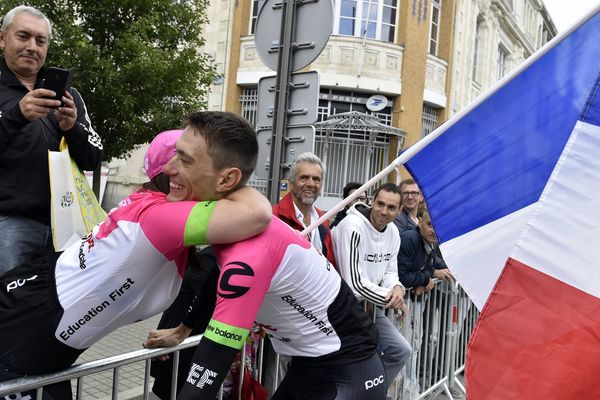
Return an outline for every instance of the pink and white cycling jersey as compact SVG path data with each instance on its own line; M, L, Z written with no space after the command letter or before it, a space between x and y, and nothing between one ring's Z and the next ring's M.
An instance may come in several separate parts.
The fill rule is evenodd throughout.
M304 237L274 216L271 223L263 233L235 244L212 246L221 268L217 291L217 299L214 313L194 354L185 384L177 398L184 399L213 399L235 356L246 340L249 330L255 322L267 331L274 348L278 353L293 356L292 365L313 370L320 367L335 368L364 361L375 355L376 341L376 331L374 325L361 307L351 290L333 267ZM194 312L193 306L185 321L189 322ZM323 378L327 382L332 380L325 374Z
M55 333L57 341L77 349L85 349L111 331L121 326L147 318L161 312L171 304L179 290L188 255L187 247L206 243L206 230L215 202L167 202L166 197L163 193L148 191L135 193L122 202L118 208L111 212L102 224L95 227L92 233L67 249L58 259L55 270L56 288L59 302L64 311Z
M245 338L248 330L256 323L267 330L276 351L281 354L304 357L316 358L350 350L356 345L361 349L366 342L366 348L371 349L370 342L356 333L359 327L369 325L362 310L355 308L351 292L332 265L301 235L280 220L274 217L268 228L262 233L252 238L231 245L213 246L221 269L216 307L211 321L205 333L205 337L222 344L240 348L241 344L230 339ZM360 349L353 357L360 358L371 352Z

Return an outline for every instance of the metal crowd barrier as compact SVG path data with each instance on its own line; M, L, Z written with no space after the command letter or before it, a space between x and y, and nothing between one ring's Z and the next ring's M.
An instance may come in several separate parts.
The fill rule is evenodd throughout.
M415 290L407 290L406 301L409 311L408 316L397 324L398 328L410 343L413 351L403 371L397 379L392 398L400 400L418 400L427 398L441 392L449 399L466 393L458 377L463 372L466 356L467 345L479 313L477 309L458 285L434 279L434 288L428 292L417 294Z
M390 317L410 343L413 351L405 367L392 384L389 395L396 400L420 400L437 393L444 393L450 400L457 389L465 394L465 389L457 377L464 369L467 345L478 316L478 310L459 286L436 280L433 290L418 295L412 290L407 290L406 301L409 308L409 314L403 321L399 321L390 313ZM159 356L173 353L173 364L170 395L171 399L175 399L180 351L197 345L203 335L198 335L189 338L176 347L156 349L143 349L111 357L77 365L55 373L21 378L0 383L0 400L26 400L26 397L11 397L10 394L36 389L36 395L32 400L42 400L43 386L68 380L76 380L75 399L81 399L86 376L108 370L113 370L112 400L118 399L119 389L119 371L121 367L145 360L145 371L143 379L143 399L148 400L150 389L150 367L151 359ZM253 376L260 382L264 382L263 365L264 339L257 343L256 356L251 362L255 365ZM239 374L239 392L229 398L243 400L242 391L244 374L242 369ZM240 367L246 365L245 345L240 356ZM217 399L223 399L223 386ZM276 371L275 382L280 380Z
M117 400L119 383L119 368L136 362L145 361L145 368L143 398L148 400L149 392L150 362L152 358L173 353L174 377L173 382L176 382L179 351L188 348L196 346L203 335L198 335L188 338L177 347L153 349L143 349L73 366L59 372L20 378L0 383L0 396L6 396L7 399L11 399L10 394L36 389L36 395L35 400L42 400L43 386L68 380L76 379L76 398L81 400L85 376L109 370L113 370L112 398Z

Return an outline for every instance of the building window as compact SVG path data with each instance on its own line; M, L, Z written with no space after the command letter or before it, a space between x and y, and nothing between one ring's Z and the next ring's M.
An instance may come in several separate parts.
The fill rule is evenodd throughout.
M334 32L340 35L344 35L362 37L389 42L394 42L396 32L397 10L397 0L336 0L335 5L335 13Z
M245 118L255 129L256 127L258 96L258 89L255 87L247 87L249 88L244 88L240 97L241 109L241 116ZM269 181L267 180L256 178L254 172L249 179L247 184L262 193L266 196L268 192Z
M438 50L439 38L439 32L441 13L441 0L431 0L432 7L430 29L430 38L429 53L433 55L437 55Z
M422 120L421 138L423 138L437 128L438 122L438 110L435 108L427 105L423 105Z
M478 82L478 65L480 53L480 46L481 36L480 38L481 30L481 25L480 21L477 21L475 31L473 54L472 78L473 81Z
M497 77L496 75L497 80L500 80L506 73L506 67L508 52L501 46L498 47L497 60Z
M259 9L260 7L259 0L253 0L252 2L250 30L250 34L254 34L256 30L256 26Z
M258 100L258 90L255 86L254 88L244 88L240 97L241 107L241 115L255 128L257 119L256 117Z

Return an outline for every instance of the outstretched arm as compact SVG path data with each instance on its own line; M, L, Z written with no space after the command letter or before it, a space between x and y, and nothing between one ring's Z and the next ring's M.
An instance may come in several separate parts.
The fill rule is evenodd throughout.
M254 189L249 187L242 187L217 202L209 222L206 239L208 243L216 244L237 242L262 232L270 222L272 215L271 206L267 198Z

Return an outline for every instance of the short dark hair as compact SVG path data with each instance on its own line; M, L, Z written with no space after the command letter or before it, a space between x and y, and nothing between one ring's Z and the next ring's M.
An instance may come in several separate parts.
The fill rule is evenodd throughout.
M375 200L376 200L379 193L379 192L384 191L393 193L398 194L400 198L399 202L401 201L401 197L400 190L398 186L392 183L387 183L380 185L376 190L373 196L373 204L375 204Z
M213 166L216 170L231 167L240 168L243 177L237 187L243 186L249 179L256 166L258 151L258 145L255 132L247 120L236 114L229 112L203 111L201 112L193 112L188 115L185 122L185 126L192 128L195 134L200 135L205 140L209 154L212 160Z
M362 184L357 182L349 182L344 186L343 191L343 197L344 199L348 197L349 196L351 191L359 188L363 185Z

